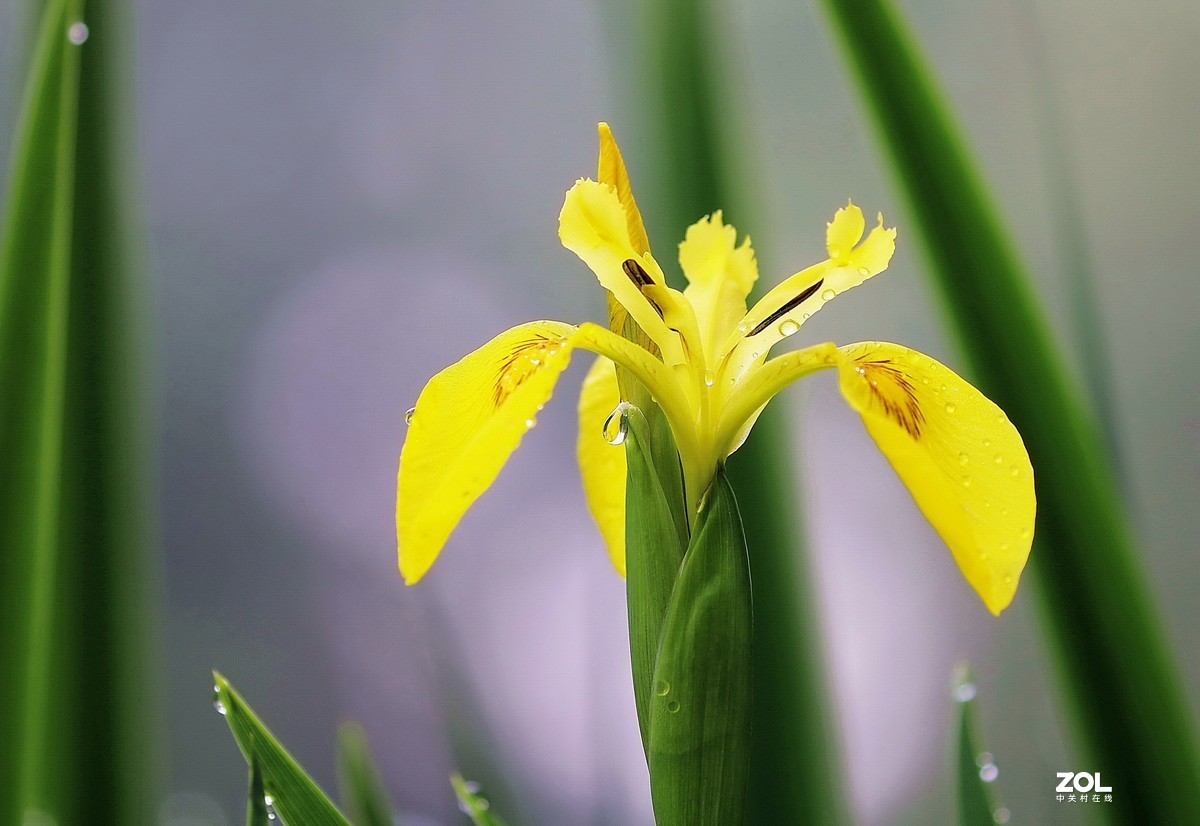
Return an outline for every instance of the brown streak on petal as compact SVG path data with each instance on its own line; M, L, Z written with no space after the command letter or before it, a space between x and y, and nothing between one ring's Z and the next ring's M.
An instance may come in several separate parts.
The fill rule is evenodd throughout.
M622 263L622 269L632 282L639 287L647 286L653 283L653 280L641 265L634 259L628 259Z
M515 344L512 353L500 364L494 384L493 401L495 407L499 408L515 390L519 387L555 352L564 339L557 336L548 336L539 334Z
M868 388L888 416L915 439L919 439L925 418L913 387L901 370L891 364L890 360L884 359L877 361L858 362L857 369L867 382ZM899 393L889 393L885 391L893 388Z
M745 336L749 338L759 334L777 320L781 318L815 293L823 284L824 279L820 279L814 284L804 290L798 295L787 302L757 325Z

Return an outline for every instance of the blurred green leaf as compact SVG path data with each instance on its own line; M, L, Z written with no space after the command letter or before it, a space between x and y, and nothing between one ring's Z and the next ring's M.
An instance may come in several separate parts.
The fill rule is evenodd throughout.
M462 810L470 819L475 826L505 826L505 822L499 817L490 811L490 803L480 792L477 784L465 780L457 772L451 775L451 783Z
M33 811L63 822L148 822L154 818L159 762L152 757L158 734L147 684L145 662L156 623L146 621L148 547L139 382L133 338L139 333L133 283L138 269L129 250L126 151L121 88L128 61L122 46L122 4L97 1L84 19L82 1L54 0L28 6L39 23L15 136L0 257L0 452L5 464L0 487L0 695L6 699L0 735L0 822L20 823Z
M747 822L773 824L795 820L799 810L805 822L839 824L849 821L832 710L824 678L821 639L805 552L802 499L794 483L787 410L778 400L764 411L747 443L729 460L730 480L740 495L754 584L753 750ZM641 4L632 24L609 26L641 48L619 39L613 48L637 69L620 68L631 81L630 93L641 103L639 124L653 147L648 172L656 188L645 201L661 210L646 212L648 229L658 250L673 250L690 224L717 209L742 232L752 232L761 259L764 227L754 220L754 175L743 94L730 52L737 53L736 26L725 4L687 0L656 0Z
M744 822L751 743L750 725L753 618L749 564L742 524L733 490L723 470L718 471L697 517L695 529L670 599L657 658L650 709L649 759L655 816L659 826L721 826Z
M995 813L997 809L994 790L992 785L997 775L992 755L984 751L978 731L975 709L976 687L967 669L963 666L958 672L954 692L957 716L955 752L953 764L958 805L958 823L962 826L993 826L997 821Z
M339 779L342 797L347 803L356 826L393 826L393 810L370 753L365 732L361 726L355 723L345 723L338 728Z
M1099 771L1113 778L1114 800L1109 813L1126 822L1188 822L1200 808L1200 775L1191 716L1149 598L1112 470L1076 377L1068 372L1026 274L984 183L916 43L889 0L823 0L883 141L883 146L909 204L947 314L972 365L980 387L1005 410L1023 435L1035 469L1039 509L1036 541L1029 564L1041 597L1045 628L1074 710L1075 733L1084 746L1087 763L1075 768Z
M247 806L247 826L269 826L271 818L267 803L261 771L257 755L252 755L250 762L250 779Z
M243 755L252 767L256 762L261 769L264 794L272 797L272 806L282 821L289 826L351 826L348 820L278 741L221 674L214 672L215 705L224 716Z

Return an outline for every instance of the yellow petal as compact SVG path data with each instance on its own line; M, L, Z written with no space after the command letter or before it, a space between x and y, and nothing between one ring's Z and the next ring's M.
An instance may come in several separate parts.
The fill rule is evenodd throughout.
M884 228L882 213L878 217L878 224L857 248L849 248L861 237L863 224L861 211L852 203L838 211L826 231L832 259L808 268L783 281L753 306L722 350L730 354L726 375L732 378L740 377L755 361L760 361L775 344L798 331L803 323L837 295L860 284L886 269L895 250L896 229Z
M633 249L640 255L650 251L647 235L641 216L633 196L631 186L625 165L616 141L607 123L601 122L598 126L599 140L599 157L597 181L614 187L626 217L628 233Z
M898 345L876 342L864 342L840 348L839 387L850 405L859 412L870 435L908 488L921 511L950 548L962 573L994 615L1010 604L1030 550L1035 511L1032 467L1020 436L1002 410L949 369L926 356Z
M604 425L621 400L614 363L605 357L598 357L584 379L578 407L579 427L577 454L585 495L590 509L604 540L613 565L621 576L625 576L625 512L626 462L624 445L611 445L603 435Z
M649 253L640 253L630 237L626 214L613 186L581 178L568 192L559 219L559 236L564 246L580 257L593 271L601 283L625 308L638 324L665 353L678 349L677 341L660 314L663 309L652 302L643 291L645 287L664 286L662 271Z
M846 207L838 209L832 221L827 224L826 240L829 257L834 260L840 259L851 251L861 238L865 227L865 222L863 214L860 208L849 201Z
M718 211L690 226L679 248L679 262L690 284L683 293L694 308L707 363L711 366L717 364L721 347L746 312L746 299L758 277L754 252L748 237L738 247L735 228L722 222L722 212Z
M468 507L488 488L530 427L542 405L549 399L559 375L569 364L576 328L559 322L537 321L511 328L431 379L418 398L400 458L396 515L400 570L407 584L414 584L427 572Z

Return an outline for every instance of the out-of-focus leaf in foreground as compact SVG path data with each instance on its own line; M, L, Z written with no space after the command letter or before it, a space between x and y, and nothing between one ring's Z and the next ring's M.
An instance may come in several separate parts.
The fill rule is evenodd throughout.
M1037 541L1030 564L1039 587L1047 636L1074 711L1075 728L1090 768L1113 778L1114 800L1110 813L1127 822L1188 822L1200 808L1200 779L1191 717L1145 585L1114 475L1077 377L1069 372L996 207L913 37L890 0L823 0L837 32L922 237L932 278L982 389L1006 411L1023 436L1035 469L1038 501Z
M130 63L121 47L123 3L97 3L85 9L81 0L52 0L28 6L39 20L14 141L0 260L0 501L0 697L5 698L0 733L0 823L18 823L44 815L58 822L150 823L154 816L158 762L151 755L157 735L145 680L145 660L154 623L145 621L147 548L139 385L132 338L138 333L132 276L137 270L127 244L131 211L125 192L122 78Z
M953 692L957 715L951 761L957 796L959 826L989 826L1008 822L1010 815L1007 809L997 806L993 783L999 775L993 755L983 749L975 707L977 689L965 664L957 669Z
M214 703L218 711L225 716L231 731L248 764L253 767L256 762L261 772L264 796L284 823L293 826L351 826L347 819L275 737L223 676L214 672Z
M460 808L470 819L474 826L506 826L505 821L491 812L489 801L482 794L478 784L472 781L465 780L459 773L453 773L450 778L452 787L458 799Z
M359 724L347 723L339 726L338 745L339 783L345 800L357 826L393 826L392 807L371 756L365 732Z

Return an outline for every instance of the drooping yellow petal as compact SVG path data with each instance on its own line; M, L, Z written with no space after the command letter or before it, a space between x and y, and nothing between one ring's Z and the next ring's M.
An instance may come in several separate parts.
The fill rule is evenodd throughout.
M962 573L994 615L1010 604L1030 550L1035 511L1032 467L1020 436L1005 414L981 393L949 369L926 356L895 344L864 342L840 348L839 387L850 405L860 414L870 435L908 488L921 511L950 548Z
M533 427L537 413L550 397L559 375L568 366L577 329L569 324L540 320L509 329L431 379L418 398L400 458L396 514L400 570L407 584L414 584L427 572L466 510L489 487L526 432Z
M721 211L717 211L690 226L679 248L679 262L689 282L684 294L695 310L706 361L710 367L715 367L720 355L720 349L746 312L746 299L758 277L757 265L749 237L738 247L735 227L723 223Z
M642 219L634 198L628 174L617 143L607 123L602 122L598 125L599 141L599 156L597 181L614 187L626 218L628 233L633 249L640 255L650 252L647 235Z
M605 542L612 564L621 576L625 577L625 510L626 468L625 447L620 444L609 444L603 433L604 425L621 401L614 362L602 356L596 359L583 382L578 408L579 428L577 451L583 486L589 509Z
M630 236L626 215L614 186L581 178L568 192L559 219L559 236L564 246L582 259L666 356L679 350L678 340L662 317L663 308L654 303L647 295L647 288L664 288L665 282L661 270L650 254L639 252Z
M802 324L835 296L862 283L886 269L895 250L896 229L884 228L882 213L878 217L878 224L856 248L852 246L861 237L863 226L861 210L852 203L837 212L827 228L827 240L831 256L829 260L808 268L786 279L764 296L747 314L723 349L730 354L727 374L735 378L764 356L779 341L799 331Z

